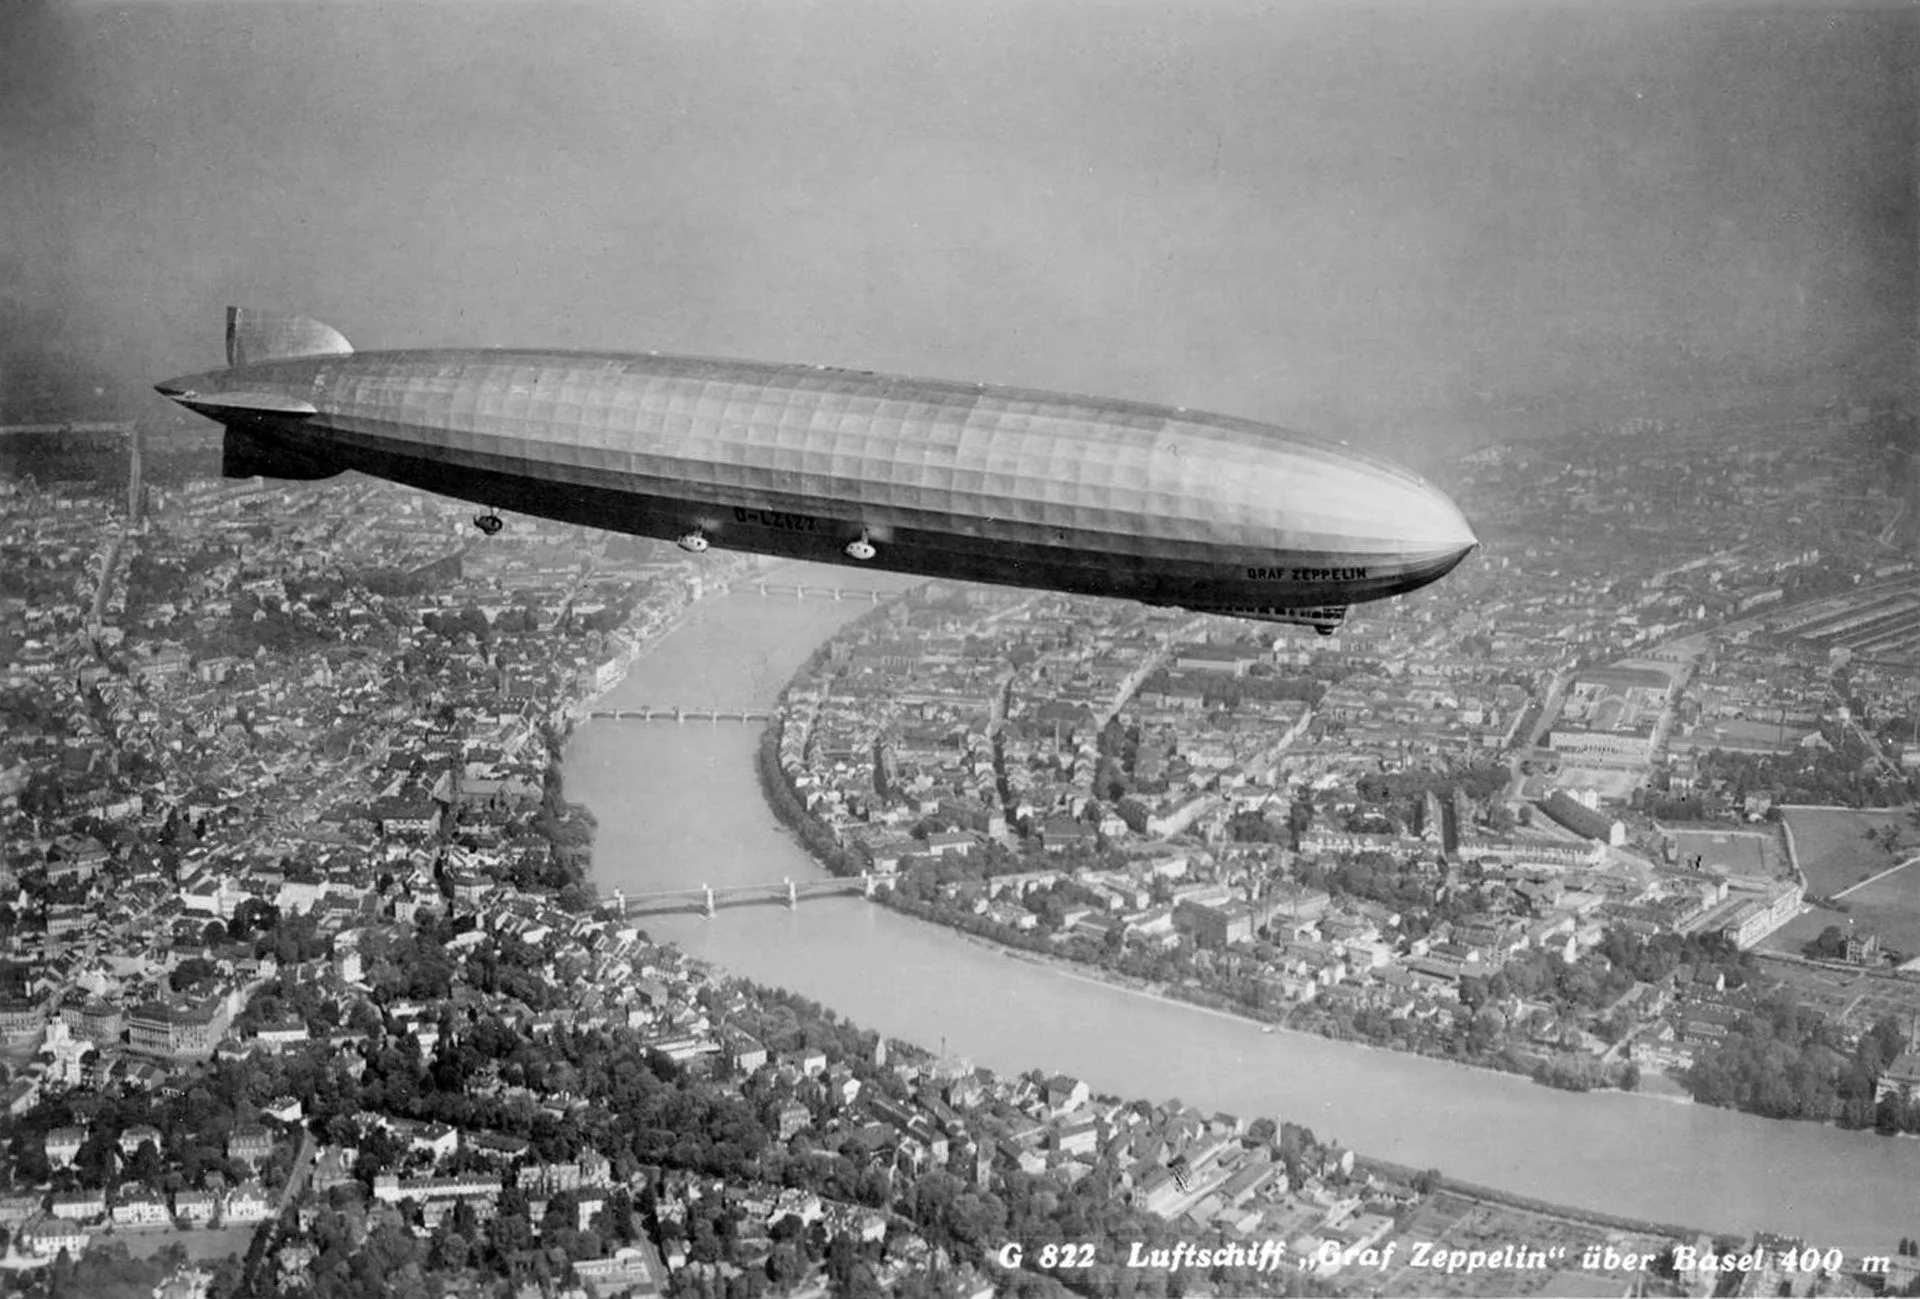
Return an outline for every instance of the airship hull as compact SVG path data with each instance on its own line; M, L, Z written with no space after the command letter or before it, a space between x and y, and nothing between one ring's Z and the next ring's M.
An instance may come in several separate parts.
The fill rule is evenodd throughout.
M265 343L234 349L245 364L160 385L160 391L228 426L226 472L307 479L351 469L506 510L641 535L791 557L1146 601L1262 618L1389 597L1431 583L1455 566L1476 542L1452 502L1416 476L1374 458L1257 423L1130 402L820 368L670 356L518 351L331 352L256 360Z

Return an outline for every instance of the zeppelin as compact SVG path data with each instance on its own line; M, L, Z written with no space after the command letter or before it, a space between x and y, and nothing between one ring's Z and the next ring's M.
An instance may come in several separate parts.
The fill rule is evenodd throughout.
M159 393L224 425L223 473L311 480L354 470L490 507L475 523L497 531L494 508L678 542L950 578L1103 596L1333 630L1349 605L1413 591L1446 575L1478 544L1457 506L1418 476L1371 456L1252 421L1126 401L836 369L652 354L502 350L414 350L356 353L336 330L301 316L229 308L226 369L162 382Z

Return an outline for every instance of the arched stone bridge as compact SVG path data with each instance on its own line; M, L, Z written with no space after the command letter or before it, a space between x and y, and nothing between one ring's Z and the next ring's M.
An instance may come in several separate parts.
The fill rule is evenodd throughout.
M790 598L800 601L810 597L838 600L864 600L875 604L898 592L865 588L834 587L758 581L735 582L731 589L737 594L756 593L765 598Z
M891 887L891 877L864 871L860 876L834 877L796 881L790 878L774 882L714 887L705 885L695 888L629 894L617 889L612 893L616 910L624 917L694 911L711 917L721 907L782 902L792 910L805 897L855 893L871 899L879 887Z
M591 719L652 722L667 721L683 724L689 721L716 723L724 722L763 723L773 718L773 711L762 708L724 708L652 705L643 704L617 709L594 709L588 714Z

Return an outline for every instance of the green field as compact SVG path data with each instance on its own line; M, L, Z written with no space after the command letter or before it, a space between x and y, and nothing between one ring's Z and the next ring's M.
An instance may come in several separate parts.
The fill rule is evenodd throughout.
M1864 933L1878 934L1883 945L1896 950L1907 960L1920 954L1920 865L1916 865L1877 881L1847 896L1843 901L1848 909L1843 919L1829 912L1817 913L1827 917L1826 922L1845 924L1849 919ZM1817 927L1807 938L1816 937L1821 930Z
M1893 865L1904 858L1920 852L1920 830L1915 830L1905 809L1857 810L1795 807L1783 810L1783 817L1792 832L1800 866L1806 876L1808 893L1828 897ZM1866 838L1866 832L1890 825L1902 830L1899 853L1891 854Z
M151 1256L170 1244L181 1244L189 1258L197 1262L240 1255L246 1251L257 1228L257 1223L185 1230L172 1227L118 1232L102 1237L103 1240L116 1240L126 1245L131 1256L138 1258Z
M1789 808L1782 815L1790 827L1809 896L1833 897L1920 853L1920 834L1905 811ZM1920 864L1888 875L1845 895L1846 913L1817 909L1792 921L1763 944L1769 950L1796 952L1828 926L1852 920L1857 928L1879 935L1883 943L1910 957L1920 955ZM1894 854L1868 839L1865 832L1889 825L1903 830Z
M1690 864L1695 856L1701 857L1704 870L1717 874L1767 878L1776 874L1767 851L1768 831L1673 830L1669 832L1674 841L1676 853L1681 862Z

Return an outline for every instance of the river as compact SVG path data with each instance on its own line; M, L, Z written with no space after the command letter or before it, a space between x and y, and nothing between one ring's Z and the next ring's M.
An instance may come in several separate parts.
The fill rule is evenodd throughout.
M1493 1073L1304 1034L1266 1033L1247 1021L1166 1002L1020 959L853 897L808 899L792 912L778 904L726 908L710 919L691 913L647 918L647 932L745 977L794 989L867 1027L1009 1073L1035 1068L1081 1076L1098 1092L1153 1099L1176 1097L1201 1109L1291 1120L1359 1152L1548 1200L1735 1234L1762 1228L1797 1235L1817 1246L1885 1254L1920 1225L1911 1194L1920 1181L1920 1143L1617 1093L1572 1095ZM823 873L765 808L753 771L757 726L594 721L577 729L565 758L565 789L599 819L594 876L603 893L814 878ZM603 706L766 707L817 643L870 606L864 601L770 598L746 591L704 601L607 696ZM894 586L888 576L789 568L825 585Z

